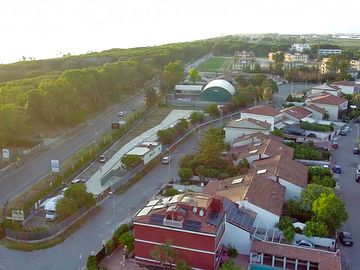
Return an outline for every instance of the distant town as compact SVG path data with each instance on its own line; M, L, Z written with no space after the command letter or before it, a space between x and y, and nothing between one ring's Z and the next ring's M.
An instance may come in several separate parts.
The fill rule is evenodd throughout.
M261 34L229 36L197 41L142 48L106 51L39 61L33 59L0 66L0 211L0 265L8 269L176 269L231 270L290 269L301 270L360 269L359 248L360 235L357 225L360 215L357 208L360 180L360 45L359 36L338 34L334 36Z

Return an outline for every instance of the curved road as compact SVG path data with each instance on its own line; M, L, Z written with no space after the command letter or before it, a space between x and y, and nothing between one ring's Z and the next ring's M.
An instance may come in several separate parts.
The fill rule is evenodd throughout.
M49 146L50 149L29 159L20 167L5 174L0 174L0 205L11 198L22 192L32 184L37 182L50 172L50 159L58 159L60 162L60 166L66 160L86 145L90 143L100 134L109 129L111 122L116 122L120 120L118 113L120 111L125 111L130 112L144 103L144 94L140 94L127 101L117 105L114 105L105 112L94 118L87 121L85 126L75 131L75 134L70 137L62 136Z

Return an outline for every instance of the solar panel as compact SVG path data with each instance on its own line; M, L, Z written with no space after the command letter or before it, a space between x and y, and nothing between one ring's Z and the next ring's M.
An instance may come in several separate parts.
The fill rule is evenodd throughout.
M184 229L196 231L200 231L202 223L198 221L190 220L186 220L183 226Z
M163 221L165 217L165 215L162 215L152 214L149 219L149 222L154 224L161 225L163 224Z
M225 198L224 199L224 207L226 212L226 216L227 220L240 226L248 229L252 227L255 219L247 213L238 208L238 204L235 203Z
M212 226L217 226L221 223L223 216L223 214L218 213L220 212L212 211L209 215L207 222L209 224L214 225Z

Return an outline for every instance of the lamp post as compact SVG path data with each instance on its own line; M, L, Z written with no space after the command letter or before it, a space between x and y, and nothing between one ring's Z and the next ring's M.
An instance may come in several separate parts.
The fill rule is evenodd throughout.
M113 218L112 216L113 230L113 234L115 231L115 192L116 191L113 190L109 191L109 194L112 195L112 212Z
M168 178L170 182L171 176L171 158L170 154L171 156L170 148L167 148L168 154Z

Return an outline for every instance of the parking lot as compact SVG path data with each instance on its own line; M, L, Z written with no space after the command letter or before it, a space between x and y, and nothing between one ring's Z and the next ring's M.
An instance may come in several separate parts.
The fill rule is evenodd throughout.
M340 165L342 169L342 173L337 177L340 184L340 195L344 200L346 204L349 218L343 228L344 231L347 231L353 234L354 245L351 247L341 247L343 259L349 265L352 270L360 269L360 262L359 258L360 250L360 213L359 209L360 199L360 183L355 182L355 178L357 166L359 163L359 159L360 155L353 155L353 149L358 139L357 137L359 133L360 124L355 124L350 132L345 136L338 137L339 149L332 155L336 164Z

